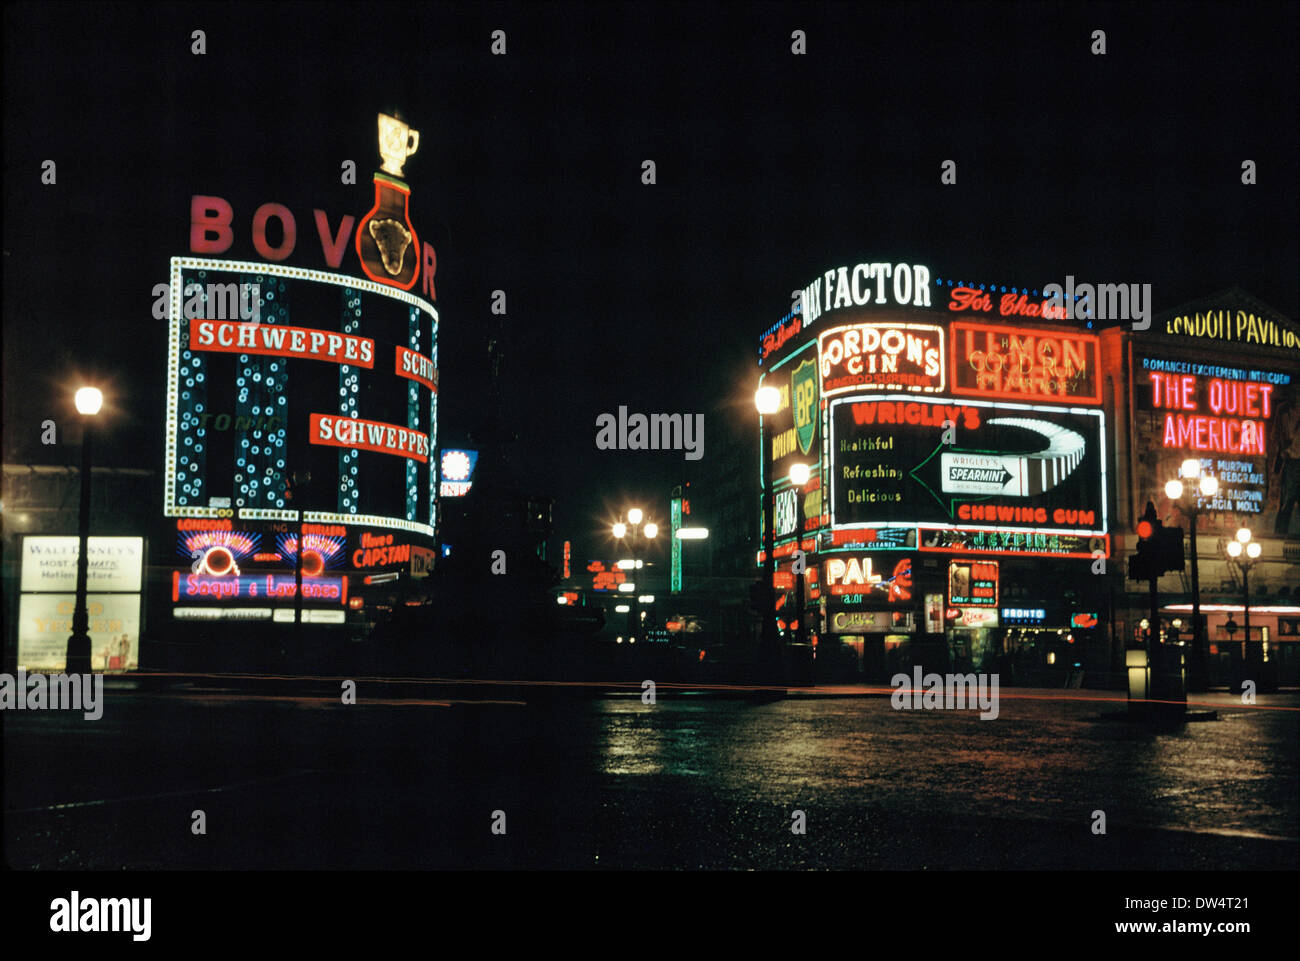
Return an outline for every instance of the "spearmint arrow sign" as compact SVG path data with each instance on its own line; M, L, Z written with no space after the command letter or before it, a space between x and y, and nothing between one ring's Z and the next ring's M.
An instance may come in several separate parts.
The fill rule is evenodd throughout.
M1084 437L1071 429L1036 418L1004 418L989 419L988 424L1016 427L1039 434L1044 442L1043 448L1036 452L1022 455L990 454L958 450L941 454L941 488L945 493L1032 496L1052 489L1069 477L1083 458L1086 446Z
M1035 530L1085 534L1102 534L1106 525L1103 473L1104 427L1102 411L1082 408L1051 409L1004 403L859 395L832 399L830 414L833 467L830 473L832 525L838 528L906 525L957 530ZM944 445L945 423L953 426L956 443Z

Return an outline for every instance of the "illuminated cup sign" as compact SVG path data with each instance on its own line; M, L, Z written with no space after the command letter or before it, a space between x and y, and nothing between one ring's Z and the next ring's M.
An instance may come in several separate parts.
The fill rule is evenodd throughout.
M952 561L949 565L949 603L958 607L996 607L998 602L998 588L999 566L997 561Z
M1048 533L1104 535L1107 521L1104 481L1104 423L1101 409L1053 408L985 401L879 397L865 395L832 399L830 406L832 467L828 470L832 527L895 527L907 524L955 530L1026 529Z
M818 335L818 352L822 396L831 396L857 390L883 390L929 392L942 391L945 385L944 332L939 326L912 324L863 323L829 329Z
M952 392L959 395L1096 404L1101 402L1098 362L1099 338L1094 335L955 322L950 325L952 365Z
M1081 613L1076 613L1071 616L1070 626L1074 628L1087 629L1096 627L1098 623L1098 615L1094 612L1085 612Z

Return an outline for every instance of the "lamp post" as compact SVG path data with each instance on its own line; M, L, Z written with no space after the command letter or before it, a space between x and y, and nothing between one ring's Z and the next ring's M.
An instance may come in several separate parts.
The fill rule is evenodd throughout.
M88 632L89 621L88 616L87 595L91 476L93 453L93 419L102 408L103 398L101 391L93 387L82 387L75 392L74 403L82 419L83 434L80 487L79 526L79 547L77 565L75 607L72 622L72 634L68 637L65 667L66 674L89 673L91 666L91 644Z
M808 482L811 471L807 464L797 463L791 466L789 473L789 480L795 491L796 496L795 513L795 551L801 550L803 527L803 488ZM795 576L794 584L796 603L796 643L802 645L805 641L807 634L805 626L805 599L804 594L805 574L801 573Z
M1247 528L1240 528L1234 539L1227 544L1227 553L1240 569L1243 580L1244 608L1244 656L1247 661L1256 660L1250 638L1250 615L1249 611L1250 597L1248 579L1249 570L1261 555L1262 549L1260 543L1252 541L1252 532ZM1262 660L1262 645L1260 651Z
M774 553L774 481L770 468L763 470L766 481L763 492L763 545L764 561L762 598L761 643L764 658L769 659L773 670L780 670L780 645L776 630L775 618ZM759 415L760 465L765 465L767 455L763 416L775 414L780 407L781 395L777 388L770 386L760 386L755 395L755 405Z
M1205 690L1208 682L1208 668L1206 659L1205 640L1200 610L1199 577L1197 538L1198 519L1202 510L1199 501L1201 497L1211 498L1217 493L1219 485L1216 476L1202 472L1199 460L1193 458L1183 461L1179 474L1189 482L1185 484L1178 478L1165 483L1165 493L1170 499L1178 503L1183 514L1189 518L1193 615L1192 669L1189 673L1189 690Z
M634 578L638 559L638 547L641 536L648 541L655 539L658 533L658 525L651 520L642 524L644 514L642 510L634 507L627 511L627 522L619 521L612 526L612 533L616 540L628 539L632 555ZM640 597L634 593L629 603L629 639L633 644L640 629Z

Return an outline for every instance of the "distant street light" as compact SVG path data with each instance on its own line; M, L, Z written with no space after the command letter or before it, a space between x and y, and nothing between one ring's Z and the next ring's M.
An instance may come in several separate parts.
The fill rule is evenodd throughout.
M1174 478L1165 484L1164 489L1170 500L1177 502L1183 514L1188 517L1191 560L1191 579L1193 606L1192 633L1193 631L1191 667L1188 688L1194 690L1204 690L1208 682L1208 667L1206 657L1205 639L1200 611L1199 572L1197 540L1198 519L1201 513L1200 498L1211 498L1218 492L1219 484L1216 477L1208 473L1202 474L1201 463L1198 459L1188 458L1180 465L1180 476L1189 483Z
M634 557L630 562L621 560L616 564L619 569L641 568L643 562L636 557L639 538L653 540L658 534L658 525L650 520L641 526L645 514L640 508L632 507L626 511L627 523L621 520L613 524L612 529L613 536L619 541L627 537ZM628 613L629 627L629 643L634 643L636 634L640 628L640 621L644 619L644 612L638 619L637 612L629 607ZM619 591L632 592L636 588L627 581L619 585Z
M71 633L67 643L65 666L65 673L89 673L91 668L91 643L88 632L89 625L87 595L91 476L93 455L93 418L101 411L104 397L98 388L82 387L75 392L74 404L82 419L83 433L80 486L79 525L79 547L77 565L75 602Z
M1227 543L1227 553L1240 569L1243 580L1244 610L1244 654L1247 660L1253 660L1253 650L1250 639L1250 598L1248 578L1249 571L1261 554L1263 549L1259 543L1252 540L1252 532L1247 528L1240 528L1234 540ZM1260 651L1262 660L1262 644Z

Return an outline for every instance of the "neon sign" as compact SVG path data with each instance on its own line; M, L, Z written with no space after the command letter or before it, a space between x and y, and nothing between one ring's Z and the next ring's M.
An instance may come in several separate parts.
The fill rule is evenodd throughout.
M425 463L429 450L428 434L401 426L382 422L312 412L310 416L310 443L320 445L352 448L406 457Z
M887 580L880 574L873 571L873 559L869 556L851 556L845 557L832 557L825 561L825 582L831 595L870 595L877 592L884 593L891 604L911 599L912 577L912 564L910 556L894 562L892 573Z
M988 607L996 607L998 602L999 565L997 561L967 561L950 561L948 578L949 582L949 603L955 606Z
M294 599L297 591L296 576L265 574L216 577L193 574L183 577L180 572L173 572L173 601L186 600L207 600L222 601L236 599ZM347 577L319 577L302 583L304 600L345 602L347 595Z
M395 362L395 374L414 380L428 387L436 394L438 387L438 369L433 360L415 351L411 351L400 345L396 345Z
M817 337L822 396L829 396L855 390L899 390L932 392L944 389L944 333L941 327L915 324L866 323L826 330Z
M464 496L470 491L478 454L477 450L445 449L441 453L440 488L440 496Z
M951 327L954 393L990 397L1068 401L1074 403L1096 404L1101 402L1098 362L1099 338L1089 335L954 322Z
M205 351L303 358L373 368L374 342L368 338L284 325L255 324L233 321L211 321L194 319L190 321L190 349Z
M1300 350L1300 333L1285 327L1278 321L1256 316L1252 311L1219 309L1176 316L1166 321L1165 333L1193 338L1252 344Z
M930 270L927 266L877 262L832 268L801 290L803 326L811 325L823 313L836 309L873 304L882 305L894 304L901 306L930 307Z
M1101 409L1040 407L1006 402L872 399L850 396L829 401L831 467L827 471L832 528L933 527L976 530L1027 527L1060 534L1104 534L1106 518L1104 419Z
M1030 301L1025 293L1006 293L999 298L998 311L1001 316L1018 316L1048 319L1065 319L1066 315L1065 308L1052 305L1052 299L1048 298L1040 302ZM957 287L952 290L948 308L951 311L991 312L993 306L990 294L976 288L964 287Z
M1271 416L1271 397L1273 385L1215 378L1207 380L1188 374L1172 374L1152 370L1148 372L1152 408L1178 411L1165 415L1162 437L1164 446L1190 450L1260 456L1265 455L1265 433L1263 421ZM1198 412L1203 402L1216 415L1231 415L1226 417L1181 412Z

